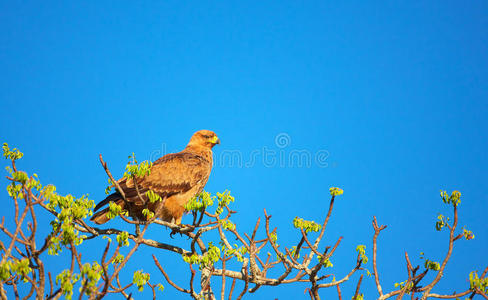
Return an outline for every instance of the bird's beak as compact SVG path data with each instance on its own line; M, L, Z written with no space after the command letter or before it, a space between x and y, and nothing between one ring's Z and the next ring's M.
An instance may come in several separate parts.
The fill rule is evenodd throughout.
M211 141L213 144L220 144L220 139L216 136L214 136Z

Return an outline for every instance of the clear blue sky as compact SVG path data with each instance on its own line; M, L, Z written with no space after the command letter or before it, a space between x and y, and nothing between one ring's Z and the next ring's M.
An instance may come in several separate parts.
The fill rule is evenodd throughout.
M433 230L437 213L449 214L438 195L440 189L462 191L461 226L466 225L477 235L474 241L458 241L450 265L436 292L460 291L467 287L466 277L471 270L485 268L488 243L487 209L488 23L488 6L486 1L377 1L328 3L324 1L222 2L149 1L142 3L115 1L51 2L47 1L4 1L0 3L0 139L26 152L21 167L30 172L37 172L43 183L54 183L61 193L87 194L96 201L103 199L107 178L96 157L102 152L116 178L122 175L128 154L135 152L139 159L155 159L159 153L180 151L197 129L213 129L223 142L214 150L217 162L206 188L210 193L230 189L237 199L235 220L242 231L248 230L266 207L279 227L280 242L290 245L299 239L290 221L296 216L321 221L325 214L330 186L339 186L346 192L338 199L325 242L331 245L339 235L345 237L333 260L335 277L341 277L354 265L356 244L366 244L370 256L372 235L371 220L373 215L389 227L380 235L379 266L384 290L392 290L393 284L406 278L403 254L406 250L417 264L420 250L433 260L440 260L446 251L447 233ZM164 281L153 265L149 255L154 252L181 285L188 285L187 273L177 255L151 249L141 250L128 268L152 271L154 281ZM314 160L309 166L263 162L263 151L282 152L285 158L301 149L314 157L325 153L325 165ZM301 286L262 288L257 297L287 299L305 297ZM254 152L258 155L255 163L239 166L218 158L231 150L240 154L245 164ZM376 296L372 278L366 278L362 288L368 300ZM102 244L90 241L85 245L90 251L83 260L92 261ZM169 242L169 231L152 231L151 237ZM358 276L344 286L346 299L350 298ZM274 138L283 133L287 143L280 149ZM6 193L2 194L5 216L10 216ZM167 297L177 292L165 282ZM335 289L321 293L335 298ZM52 260L60 268L66 261Z

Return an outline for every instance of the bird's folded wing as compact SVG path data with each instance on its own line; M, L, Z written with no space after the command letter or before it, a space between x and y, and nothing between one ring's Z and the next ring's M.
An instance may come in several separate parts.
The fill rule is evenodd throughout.
M175 194L185 192L193 188L198 185L204 186L208 179L211 169L211 163L202 156L194 153L184 152L169 154L162 157L153 163L149 174L142 178L137 178L137 185L140 194L145 200L147 191L151 190L157 193L162 197L168 197ZM133 180L124 178L118 181L126 196L128 201L139 204L140 201Z

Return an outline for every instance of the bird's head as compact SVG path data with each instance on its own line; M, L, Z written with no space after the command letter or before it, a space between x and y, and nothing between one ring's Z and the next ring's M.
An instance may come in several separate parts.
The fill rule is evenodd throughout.
M210 148L210 149L217 144L220 144L220 140L214 132L209 130L201 130L196 132L195 132L191 138L189 143L188 146L193 146Z

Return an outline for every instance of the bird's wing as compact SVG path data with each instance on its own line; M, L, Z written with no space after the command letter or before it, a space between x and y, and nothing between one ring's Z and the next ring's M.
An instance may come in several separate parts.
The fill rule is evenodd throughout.
M185 192L193 188L198 185L202 187L206 184L211 170L211 162L197 154L189 152L178 152L180 153L169 154L162 157L153 163L149 174L142 178L137 178L137 186L139 190L139 194L145 199L147 190L151 190L163 197L168 197L175 194ZM138 196L136 188L132 179L120 179L119 184L125 193L128 201L138 204L141 202Z

